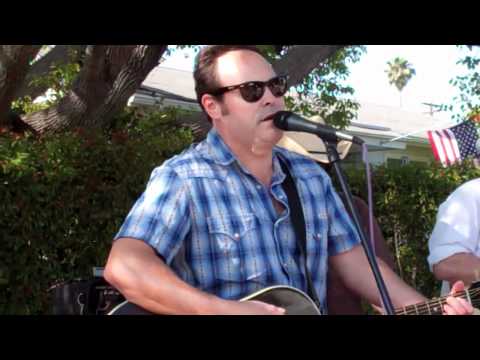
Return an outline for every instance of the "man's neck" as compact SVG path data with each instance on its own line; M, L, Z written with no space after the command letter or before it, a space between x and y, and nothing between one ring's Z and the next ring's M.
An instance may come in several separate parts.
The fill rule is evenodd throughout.
M256 152L252 147L241 146L239 145L235 146L230 146L232 151L241 164L259 181L266 186L269 186L271 183L273 172L273 149L264 149L260 152Z

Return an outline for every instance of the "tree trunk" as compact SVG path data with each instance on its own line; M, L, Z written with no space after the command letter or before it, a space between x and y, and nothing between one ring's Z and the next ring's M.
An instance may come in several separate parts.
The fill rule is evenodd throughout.
M93 126L99 127L107 125L113 116L126 105L127 100L141 84L150 71L157 65L161 56L166 49L166 45L148 46L142 45L130 46L88 46L84 65L70 92L56 106L27 116L22 120L40 133L61 131L72 127ZM284 57L273 64L277 73L288 73L290 77L289 83L292 87L300 84L307 75L321 63L331 56L344 46L312 45L297 45L290 48L288 52ZM211 126L204 114L198 113L182 118L180 123L193 129L196 140L203 139Z
M28 95L33 100L42 95L48 90L48 85L44 84L38 85L32 85L31 83L34 79L48 74L51 70L53 65L63 65L80 60L87 45L57 45L43 57L32 65L21 87L18 88L15 95L15 98L20 98Z
M18 87L23 83L29 68L29 64L39 52L41 45L0 45L0 126L8 124L8 114L10 110L11 104L14 99Z
M74 83L71 90L59 101L58 105L26 116L22 120L32 127L40 134L57 132L76 127L103 127L109 125L112 117L120 111L126 104L129 98L141 84L149 73L158 63L168 45L143 45L111 46L95 45L87 47L85 61L81 71Z
M343 46L315 45L294 45L284 57L273 63L273 66L277 74L283 74L285 73L289 75L289 85L294 86L299 85L308 74L319 65L338 51L345 47ZM180 121L181 125L189 127L192 129L195 140L200 141L204 138L212 126L203 113L196 113L191 115L183 117Z
M274 63L273 66L277 74L281 74L285 73L289 75L289 85L294 86L299 85L308 74L326 60L338 51L345 47L337 45L333 46L325 45L296 45L289 50L286 55Z

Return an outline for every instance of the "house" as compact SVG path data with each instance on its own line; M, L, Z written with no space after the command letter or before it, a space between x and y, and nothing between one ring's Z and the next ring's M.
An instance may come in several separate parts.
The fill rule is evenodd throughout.
M194 87L193 74L190 72L160 66L156 66L149 74L135 94L129 99L129 105L176 106L186 109L196 111L202 111L197 102Z
M435 160L427 137L427 130L434 130L447 127L452 123L447 123L425 114L409 112L402 109L369 103L361 103L356 118L345 131L362 139L367 143L369 163L380 164L400 165L411 162L427 163ZM196 99L192 72L157 66L147 77L141 86L129 101L129 105L178 106L188 110L201 111ZM317 139L314 135L300 133L288 133L310 151L316 151ZM356 165L361 164L361 149L355 145L351 150L348 157L343 161L347 164Z
M427 131L446 128L452 125L452 121L441 120L426 114L411 112L400 108L362 102L356 118L346 130L350 134L358 136L364 140L368 146L368 152L369 162L373 164L385 164L399 165L411 162L426 163L434 161L433 153L428 140ZM359 162L361 158L360 148L354 146L347 161Z

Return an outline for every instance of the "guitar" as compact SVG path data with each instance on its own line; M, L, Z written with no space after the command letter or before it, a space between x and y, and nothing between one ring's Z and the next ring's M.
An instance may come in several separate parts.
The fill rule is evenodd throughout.
M272 304L286 309L286 315L322 315L320 311L312 299L302 291L293 287L280 285L268 287L258 291L240 300L241 301L256 300ZM448 295L430 300L426 302L415 304L400 308L395 310L395 315L441 315L443 311L443 306L446 302ZM126 301L116 306L107 315L154 315L154 314L132 303ZM453 294L454 297L460 297L466 300L475 307L480 307L480 282L476 282L467 289Z

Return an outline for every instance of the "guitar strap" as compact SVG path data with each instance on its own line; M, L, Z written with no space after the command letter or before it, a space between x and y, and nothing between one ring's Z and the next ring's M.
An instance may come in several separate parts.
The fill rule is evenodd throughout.
M306 228L304 215L297 189L288 167L282 159L279 160L283 171L286 175L286 178L282 185L287 196L291 211L290 216L297 240L297 243L299 247L301 256L304 260L304 271L307 282L307 293L321 310L322 308L313 284L307 264L306 247Z

